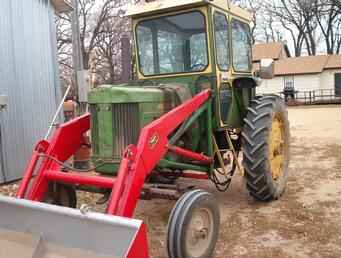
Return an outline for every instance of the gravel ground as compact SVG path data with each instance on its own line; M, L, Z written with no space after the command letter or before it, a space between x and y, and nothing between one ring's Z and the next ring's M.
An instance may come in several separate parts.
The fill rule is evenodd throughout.
M341 154L341 106L319 106L317 107L297 107L289 109L289 117L291 125L291 151L290 178L286 192L280 200L266 204L256 202L247 194L241 175L236 175L230 189L225 193L218 193L211 184L202 181L197 184L203 188L214 193L219 201L221 212L221 223L220 236L216 251L216 258L278 258L341 258ZM166 258L165 245L165 235L168 217L174 202L161 200L140 201L135 216L142 219L147 223L151 254L152 258ZM103 210L103 206L95 205L99 195L80 193L79 198L79 203L90 203L98 210ZM0 187L0 193L12 196L18 186L14 185ZM190 181L183 181L184 184L190 184Z

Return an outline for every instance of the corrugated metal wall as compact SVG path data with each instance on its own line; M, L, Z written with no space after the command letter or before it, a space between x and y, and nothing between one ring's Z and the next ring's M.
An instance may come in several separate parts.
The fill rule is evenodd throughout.
M1 141L2 157L2 173L0 172L0 182L16 180L21 177L35 142L43 136L56 109L56 103L59 96L58 73L56 59L56 45L54 17L54 10L50 0L1 0L0 15L0 93L8 96L8 107L0 112Z

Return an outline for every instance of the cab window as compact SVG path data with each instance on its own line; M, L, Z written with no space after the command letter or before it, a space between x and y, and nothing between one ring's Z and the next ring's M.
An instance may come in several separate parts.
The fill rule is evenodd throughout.
M136 30L139 64L141 73L145 75L151 75L194 72L204 71L208 64L208 56L207 39L205 17L201 12L197 11L190 12L141 21L137 26Z
M231 24L232 28L232 38L233 60L233 64L235 71L242 72L250 72L252 67L251 63L252 57L251 42L251 38L249 26L247 24L237 20L233 19Z
M229 27L228 23L227 18L224 14L218 12L214 12L214 28L216 47L217 63L220 70L226 71L229 69L230 63L229 42Z

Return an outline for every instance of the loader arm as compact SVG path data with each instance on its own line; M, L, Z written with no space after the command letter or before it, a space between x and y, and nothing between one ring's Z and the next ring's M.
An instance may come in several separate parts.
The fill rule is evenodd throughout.
M117 181L119 182L119 186L115 186L112 191L111 198L107 212L110 214L127 217L131 217L133 214L146 177L150 174L152 170L168 151L168 136L183 122L189 117L210 98L211 92L209 89L200 93L191 99L167 113L160 118L154 121L142 129L140 135L138 142L136 146L132 145L128 147L123 156L118 175Z
M112 192L107 210L108 214L126 217L132 217L144 183L146 178L157 164L165 155L169 151L175 151L185 156L190 156L199 161L210 162L211 158L203 155L172 146L168 146L168 136L177 128L210 98L211 92L209 89L198 94L191 99L180 105L146 126L142 129L136 146L132 145L128 146L123 156L118 173L117 178L111 178L100 176L87 176L80 173L63 173L61 164L69 159L81 146L85 142L83 136L90 128L90 114L87 114L63 124L57 128L50 141L43 141L39 142L33 153L32 158L25 172L23 180L19 187L17 194L17 198L23 198L35 201L42 201L47 190L48 183L52 181L73 184L90 185L105 188L112 188ZM29 182L32 180L33 173L35 176L32 186L28 189ZM41 161L40 166L36 167L39 160Z
M52 157L62 162L67 161L81 146L85 142L83 136L90 128L90 114L86 114L82 116L61 125L56 129L50 141L42 140L36 146L33 152L32 157L28 165L23 178L16 195L17 198L23 198L27 197L27 199L38 201L42 201L42 200L47 189L48 181L44 173L49 170L54 170L58 173L61 166L52 160L44 157ZM27 189L28 185L31 180L34 173L36 174L33 185L32 185L27 194ZM43 160L38 168L36 166L39 160Z

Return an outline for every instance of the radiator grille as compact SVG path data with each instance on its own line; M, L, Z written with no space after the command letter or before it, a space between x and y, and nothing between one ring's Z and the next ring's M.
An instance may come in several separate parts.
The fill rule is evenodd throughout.
M112 104L112 110L113 132L113 159L120 159L125 148L130 144L136 144L138 139L139 131L139 112L137 103L121 103L117 104Z

